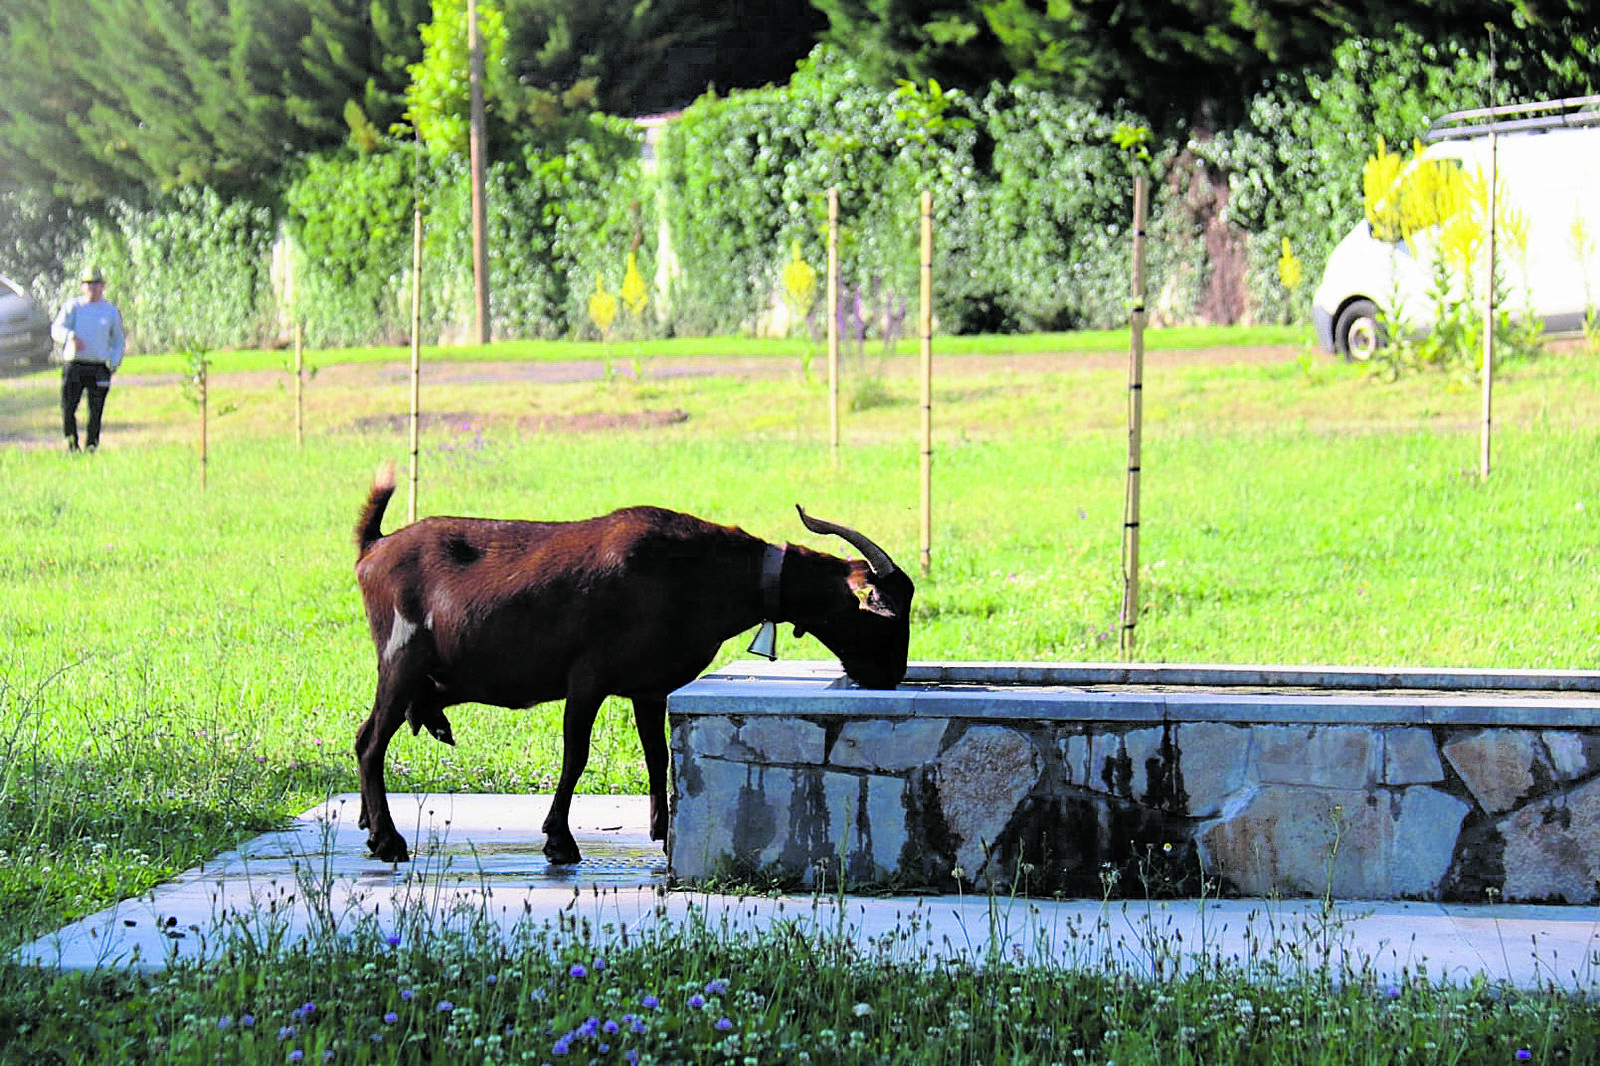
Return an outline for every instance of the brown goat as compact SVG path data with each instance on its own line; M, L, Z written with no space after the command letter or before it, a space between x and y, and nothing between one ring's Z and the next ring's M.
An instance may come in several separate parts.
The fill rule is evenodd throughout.
M799 546L770 544L741 530L657 507L631 507L583 521L546 522L447 517L426 518L383 537L379 526L395 485L392 462L381 468L358 520L356 573L378 658L378 683L372 712L357 734L362 819L371 853L384 861L405 862L410 856L388 808L383 768L388 743L404 721L453 744L445 707L468 702L518 709L565 697L562 767L545 825L545 854L551 863L576 863L581 856L568 824L569 803L587 760L593 722L607 694L631 699L649 777L651 838L666 840L666 695L695 678L712 660L723 641L765 620L793 622L797 636L808 630L839 657L848 676L863 687L894 688L905 675L913 582L881 549L855 530L799 514L809 531L840 535L867 558L849 561Z

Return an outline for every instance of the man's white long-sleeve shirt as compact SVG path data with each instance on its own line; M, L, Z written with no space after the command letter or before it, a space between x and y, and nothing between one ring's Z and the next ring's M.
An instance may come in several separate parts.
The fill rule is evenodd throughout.
M112 371L117 370L123 360L125 340L121 316L114 304L104 300L91 301L80 298L64 307L52 325L52 334L58 343L67 344L75 337L83 341L82 350L74 345L66 350L66 356L70 361L103 363Z

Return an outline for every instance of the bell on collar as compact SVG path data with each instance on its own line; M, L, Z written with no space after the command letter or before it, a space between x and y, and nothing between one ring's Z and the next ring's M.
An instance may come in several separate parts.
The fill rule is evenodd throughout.
M747 650L751 654L763 657L770 661L775 661L777 657L776 648L776 627L773 621L763 621Z

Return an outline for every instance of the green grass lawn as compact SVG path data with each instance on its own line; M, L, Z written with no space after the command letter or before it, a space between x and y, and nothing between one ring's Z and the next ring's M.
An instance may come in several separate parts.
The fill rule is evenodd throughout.
M305 448L296 448L282 355L221 355L212 382L208 486L200 488L196 415L174 382L114 387L102 452L69 458L57 445L50 374L0 384L0 449L0 945L133 893L354 783L353 734L370 706L375 663L354 583L351 528L375 466L407 452L404 354L371 363L319 352L307 387ZM1267 360L1155 359L1146 379L1139 654L1144 660L1568 668L1595 667L1600 621L1593 589L1600 480L1600 359L1572 348L1498 372L1494 475L1478 479L1477 385L1431 375L1386 384L1312 353ZM419 512L568 519L647 501L838 551L799 528L792 505L863 528L915 574L918 559L917 384L894 362L870 391L854 363L844 392L873 399L844 415L844 447L830 454L825 388L789 349L778 374L685 379L649 374L655 348L641 352L641 381L541 383L505 377L429 387L420 460ZM1126 434L1126 379L1111 335L1037 349L1072 353L1049 363L977 360L936 382L932 573L919 580L910 652L915 659L1104 660L1116 658ZM389 752L389 786L395 790L525 791L551 788L559 766L559 708L453 711L457 748L403 732ZM602 713L585 790L642 792L643 770L629 715L612 706ZM14 973L0 980L0 1015L39 991ZM826 658L821 646L782 633L785 658ZM1492 1057L1416 1061L1502 1061L1526 1045L1501 1032ZM814 1061L886 1061L817 1045ZM891 1038L881 1011L864 1040L881 1049ZM1210 332L1208 345L1284 341ZM1103 1050L1100 1038L1089 1061L1157 1061ZM405 519L404 484L389 511L388 529ZM236 1054L212 1041L189 1062ZM1087 1045L1056 1042L1053 1061ZM1171 1061L1230 1061L1196 1051ZM718 662L743 654L737 639Z

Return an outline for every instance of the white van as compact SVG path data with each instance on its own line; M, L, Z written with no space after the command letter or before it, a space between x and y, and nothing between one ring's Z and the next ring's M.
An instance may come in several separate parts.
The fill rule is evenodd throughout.
M1454 161L1486 178L1490 171L1490 129L1494 128L1500 197L1528 223L1526 250L1497 254L1507 296L1504 302L1511 315L1536 314L1550 333L1581 330L1588 309L1600 303L1600 95L1549 102L1451 113L1432 123L1425 139L1429 143L1409 167ZM1313 319L1319 344L1328 351L1356 361L1368 359L1385 341L1384 321L1399 321L1425 334L1434 304L1430 296L1434 249L1426 234L1417 234L1411 242L1379 240L1364 219L1333 249L1313 298Z

